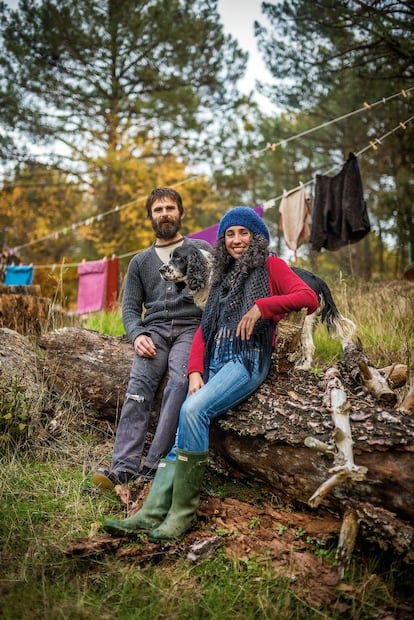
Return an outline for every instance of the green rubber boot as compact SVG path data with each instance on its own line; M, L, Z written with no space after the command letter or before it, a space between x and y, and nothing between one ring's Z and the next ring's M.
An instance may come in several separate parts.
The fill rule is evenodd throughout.
M171 505L176 462L163 459L159 462L157 471L148 494L140 510L132 516L123 520L109 519L103 524L103 529L107 532L114 535L123 535L134 534L141 531L149 531L162 523Z
M196 521L196 511L199 503L202 481L207 462L208 452L199 453L177 450L177 457L171 506L164 521L149 534L150 541L159 543L170 540L176 540L181 538L186 532Z

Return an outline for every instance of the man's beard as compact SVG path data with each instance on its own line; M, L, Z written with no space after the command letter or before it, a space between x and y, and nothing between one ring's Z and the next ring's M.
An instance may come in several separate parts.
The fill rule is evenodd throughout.
M151 221L153 230L154 230L156 238L166 240L173 239L181 228L181 218L177 219L179 220L159 222L159 223L153 220Z

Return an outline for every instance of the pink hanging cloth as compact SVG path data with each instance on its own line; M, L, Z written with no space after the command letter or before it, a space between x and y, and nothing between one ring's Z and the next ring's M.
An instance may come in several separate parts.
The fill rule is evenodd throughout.
M80 314L99 311L105 308L106 294L107 268L108 260L100 260L98 261L88 261L81 263L78 267L79 283L78 290L77 313Z

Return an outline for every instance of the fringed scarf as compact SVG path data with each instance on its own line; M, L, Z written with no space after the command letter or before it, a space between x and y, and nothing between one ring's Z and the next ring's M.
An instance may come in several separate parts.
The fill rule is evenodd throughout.
M255 300L270 295L267 264L263 264L246 274L235 268L225 274L221 282L215 283L210 291L207 305L203 313L201 324L203 338L206 345L206 351L204 363L205 372L207 376L213 350L218 348L218 359L222 358L226 352L232 351L235 358L241 360L248 370L252 372L256 348L261 351L259 366L261 371L264 361L270 357L272 352L272 340L274 325L272 320L259 320L256 324L250 340L242 340L236 336L237 326L241 318L252 306Z

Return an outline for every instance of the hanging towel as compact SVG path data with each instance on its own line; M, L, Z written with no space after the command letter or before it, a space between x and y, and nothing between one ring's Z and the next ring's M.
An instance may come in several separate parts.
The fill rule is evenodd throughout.
M105 308L107 268L108 260L101 260L97 261L88 261L81 263L78 267L79 282L78 289L77 313L80 314L99 311Z
M117 306L118 297L119 293L119 259L117 256L107 260L107 272L106 287L105 310L114 310Z
M285 194L282 199L280 204L279 211L281 218L280 222L286 244L294 253L295 262L296 260L296 251L301 245L309 240L310 234L310 230L308 222L309 211L307 206L306 199L305 186Z
M6 270L4 284L9 286L14 285L20 286L27 285L31 285L33 280L33 265L7 265Z
M319 251L323 247L333 252L350 243L356 243L366 236L370 230L370 226L366 204L363 197L362 181L356 156L351 152L340 173L332 177L324 175L317 175L315 185L315 196L310 241L314 250Z

